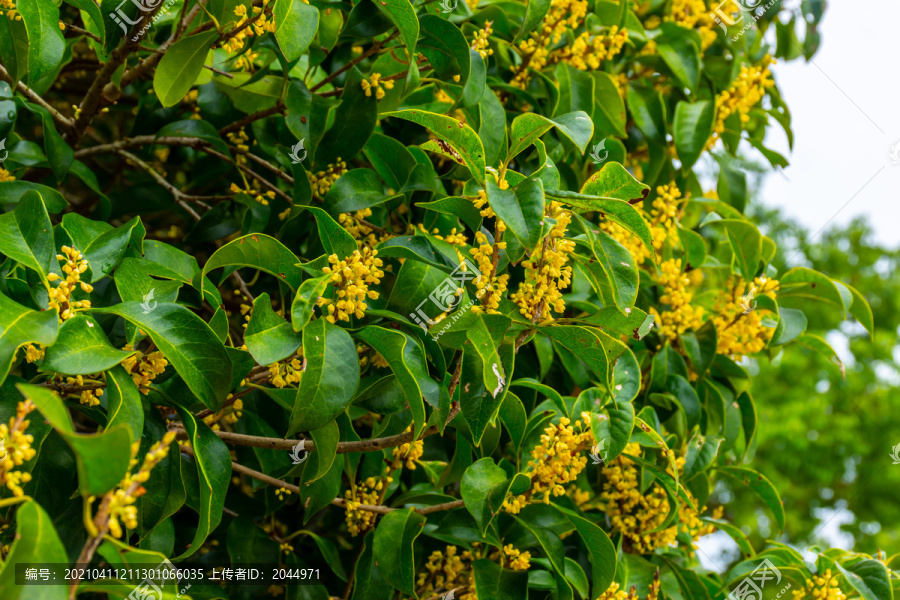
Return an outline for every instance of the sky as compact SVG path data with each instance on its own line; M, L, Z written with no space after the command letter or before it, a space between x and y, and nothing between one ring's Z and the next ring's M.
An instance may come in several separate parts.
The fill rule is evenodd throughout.
M865 215L873 228L878 242L890 248L900 247L900 145L897 150L898 162L891 160L891 149L900 142L900 78L896 77L897 30L900 25L900 3L895 0L829 0L820 28L822 42L819 51L808 64L801 59L773 66L774 76L793 117L794 147L789 149L786 136L778 125L771 127L766 145L788 157L791 164L781 172L770 174L764 181L760 198L765 205L778 208L808 227L813 233L830 224L845 224L855 217Z

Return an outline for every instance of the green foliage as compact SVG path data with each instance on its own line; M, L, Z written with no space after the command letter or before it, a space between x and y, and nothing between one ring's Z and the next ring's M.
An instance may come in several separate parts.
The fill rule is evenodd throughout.
M0 129L8 150L0 172L0 432L6 452L1 464L0 598L128 598L140 578L26 588L15 583L14 563L47 561L96 566L157 565L167 559L197 570L255 561L320 570L311 585L161 587L162 596L200 599L268 597L374 600L457 597L462 600L621 599L723 600L765 558L799 589L824 572L851 598L891 600L899 580L884 556L815 548L813 564L774 537L796 542L798 511L784 496L778 461L767 455L771 386L756 374L811 350L832 358L824 332L851 317L871 334L880 326L856 277L829 264L786 265L779 231L762 231L746 213L749 182L733 157L745 139L778 167L784 159L761 145L773 121L790 134L790 119L768 69L769 59L797 56L766 33L803 23L809 35L795 42L809 58L818 44L819 2L764 15L739 36L715 24L704 1L645 2L564 0L488 3L183 0L173 3L17 0L0 20ZM700 568L694 542L716 528L734 539L743 556L717 573ZM769 542L741 528L748 511L765 510L772 524ZM705 155L718 159L717 190L707 190L694 168ZM735 507L720 492L741 488L753 495Z

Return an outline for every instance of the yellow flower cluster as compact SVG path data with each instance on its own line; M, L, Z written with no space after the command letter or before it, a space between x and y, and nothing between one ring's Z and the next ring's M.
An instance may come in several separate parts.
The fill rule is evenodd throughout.
M633 585L629 594L622 590L617 582L613 582L596 600L638 600L639 598ZM657 600L659 596L660 584L659 575L659 571L657 571L653 581L648 588L648 593L644 600Z
M718 340L717 352L735 357L754 354L762 351L774 332L774 328L763 326L762 319L768 311L763 309L756 310L756 298L763 295L773 298L779 284L778 280L759 277L754 280L748 292L746 282L741 279L731 280L726 286L729 293L716 304L714 322L717 330Z
M15 0L0 0L0 16L4 15L3 10L7 11L6 15L9 20L13 20L22 21L22 17L17 10Z
M650 225L653 245L658 257L667 239L676 243L679 239L677 233L677 219L680 207L681 192L675 183L671 182L670 184L657 187L657 198L653 201L650 213Z
M318 305L327 307L327 321L334 323L338 320L350 322L350 314L362 319L367 306L365 298L378 299L379 293L369 289L369 284L379 284L385 273L378 268L384 264L377 256L377 251L364 246L363 251L357 250L344 260L339 260L337 255L331 255L328 260L334 267L324 267L323 272L332 274L331 280L336 290L337 300L322 297L318 301Z
M4 168L0 167L0 183L5 182L9 182L17 180L11 173Z
M511 543L503 547L503 552L506 557L510 559L509 566L511 569L521 571L528 570L530 567L530 560L531 556L530 552L522 552L514 547Z
M328 164L324 170L316 173L307 172L307 176L310 182L313 194L321 198L325 196L332 186L347 170L347 164L338 157L336 163Z
M8 426L6 423L0 424L0 456L3 460L0 464L0 484L4 484L17 498L25 495L21 485L31 481L31 475L26 472L14 471L15 468L30 460L35 456L36 452L31 446L34 440L33 436L24 432L31 422L25 417L37 407L29 399L18 403L17 407L16 416L10 418Z
M464 232L458 232L456 228L452 228L450 234L445 235L441 235L439 228L434 228L431 233L435 238L445 241L450 244L462 246L466 245L468 239ZM427 233L427 230L421 222L418 226L420 231Z
M79 402L90 407L101 404L99 399L103 394L103 388L99 387L91 387L84 389L80 392ZM67 384L84 388L86 381L83 375L79 375L75 377L67 377ZM88 375L87 383L99 383L98 375Z
M280 502L284 500L285 496L290 496L292 492L288 489L284 487L279 487L275 492L276 496Z
M345 518L350 535L356 536L368 530L374 523L377 513L360 509L359 504L376 505L380 504L382 492L393 480L391 477L379 478L370 477L358 484L354 484L344 493L346 514Z
M541 443L532 449L528 467L533 471L531 475L532 487L525 494L507 497L503 504L503 510L515 514L519 513L530 500L549 504L552 496L560 496L566 493L563 484L574 481L587 464L587 457L578 455L594 443L594 438L590 428L591 413L583 412L580 419L571 426L569 417L562 417L558 424L546 427L541 438Z
M479 53L483 59L487 59L487 57L493 54L493 49L489 49L489 37L493 32L492 27L493 21L486 21L483 29L478 30L474 39L473 40L471 48Z
M521 283L517 292L511 295L511 299L520 306L519 312L534 322L548 323L553 320L552 312L564 313L565 305L561 290L571 285L572 275L572 267L566 265L575 246L573 241L564 239L567 228L572 218L571 213L563 208L560 202L552 202L548 208L549 216L557 222L539 248L534 251L528 259L521 263L525 268L525 280Z
M822 575L814 575L812 579L807 579L805 587L800 590L795 590L792 592L794 600L846 600L847 597L839 587L839 583L837 578L833 576L831 570L827 569Z
M492 209L488 204L487 193L483 190L479 190L478 195L473 200L473 205L479 210L482 217L487 218L493 218L496 216ZM498 220L498 224L501 231L506 229L505 224ZM504 181L500 184L502 189L507 189L509 184ZM507 186L502 186L504 182Z
M487 312L493 314L498 312L499 303L507 288L509 274L497 276L494 271L493 256L495 249L498 251L506 248L506 242L497 242L493 245L488 243L486 235L479 231L475 235L478 246L469 250L470 254L475 258L481 277L475 282L478 289L476 294L481 300L481 305L473 305L471 309L474 312Z
M598 225L599 229L603 231L609 235L629 251L638 266L642 265L647 259L651 257L651 252L638 238L622 226L608 219L602 219Z
M691 329L699 328L702 323L703 308L690 305L694 295L687 287L691 280L682 273L682 259L670 259L660 264L662 273L658 282L664 289L663 293L660 298L661 303L666 305L670 308L660 314L655 307L650 306L650 313L655 316L661 335L671 340L675 340L678 336Z
M368 79L363 79L361 85L367 97L370 97L374 88L376 100L381 100L385 95L385 89L389 90L394 88L394 81L390 79L382 79L381 74L376 72L371 75Z
M768 67L776 62L767 54L758 65L742 66L739 74L729 89L722 92L716 97L716 121L713 134L708 143L708 148L712 147L725 130L725 122L732 114L739 114L742 125L749 121L749 111L762 100L768 88L775 85Z
M540 70L548 63L551 46L558 44L568 28L575 29L581 24L588 11L588 2L584 0L551 0L550 8L541 28L531 34L529 38L519 43L519 50L522 56L522 62L518 65L511 68L516 72L510 84L524 90L529 77L529 69Z
M666 20L690 29L697 29L701 37L703 50L707 49L716 39L715 23L708 9L704 0L673 0L671 16L666 17Z
M231 184L230 191L235 194L245 194L249 196L259 203L264 206L268 206L270 200L274 199L277 196L273 190L268 190L264 193L257 187L255 181L245 188L243 188L234 183Z
M59 310L59 318L61 322L75 316L75 309L82 308L90 308L91 304L90 300L72 301L72 294L78 285L86 293L92 293L93 287L87 283L80 281L80 277L88 268L88 262L77 249L66 246L61 247L63 254L56 255L57 260L65 260L62 270L66 275L65 279L59 282L56 287L51 287L48 292L49 296L49 307L50 311L55 308ZM50 273L47 277L47 282L52 282L61 278L54 273Z
M419 460L423 454L424 440L418 440L413 442L403 444L393 448L392 454L394 463L399 464L405 462L405 467L411 470L415 470L416 466L415 462ZM413 430L411 426L405 430L405 433Z
M120 519L127 529L135 529L137 525L137 508L132 504L146 491L142 484L148 480L152 469L168 455L170 445L175 439L175 431L169 431L163 436L162 440L153 444L145 457L141 468L135 473L127 475L109 497L109 502L107 506L107 514L109 518L109 529L114 537L121 538L123 532ZM140 441L136 441L132 446L132 457L129 469L137 465L136 455L140 445Z
M600 496L602 509L606 514L614 530L622 533L629 552L645 554L676 541L680 529L695 539L712 532L714 528L701 522L696 511L679 499L679 523L660 531L653 531L664 523L669 511L667 495L659 483L641 494L640 474L633 461L624 456L619 456L611 462L604 471L606 478ZM624 452L638 457L642 451L638 443L629 443ZM678 471L682 471L685 462L683 456L675 460ZM684 490L690 499L694 501L689 492ZM713 514L719 517L720 510Z
M303 350L301 347L294 356L267 366L272 377L271 381L274 386L280 389L295 383L299 383L302 377L304 366L301 360L303 354Z
M149 393L149 385L159 374L163 373L168 364L168 362L162 353L158 351L147 353L140 351L134 353L120 363L131 376L134 382L143 394ZM124 347L125 350L134 350L130 344Z
M419 573L417 580L417 593L419 598L426 598L441 594L466 584L467 580L465 572L475 558L471 552L465 549L460 555L456 546L448 545L443 552L436 550L431 553L425 565L425 571ZM473 595L470 600L475 600ZM461 596L461 600L467 596Z
M44 358L45 352L45 347L41 344L34 345L29 343L24 346L25 350L25 360L30 364L35 362Z
M372 229L360 221L364 220L373 214L371 208L367 208L352 213L343 213L338 216L339 224L353 236L357 240L365 239L372 231Z
M227 406L216 412L203 418L204 423L209 426L214 431L221 431L220 422L228 424L236 424L242 415L243 403L241 399L237 399L231 405ZM232 395L230 393L226 400L230 400Z
M620 53L628 39L628 33L626 29L620 29L615 25L610 28L609 34L591 36L591 33L586 31L577 36L573 43L565 46L559 50L554 52L551 57L554 62L565 62L580 70L595 70L600 69L604 60L614 57Z
M232 53L239 51L244 45L245 40L255 35L260 36L266 33L274 33L276 25L274 17L266 12L267 6L271 0L262 0L262 6L256 6L252 7L254 21L249 27L243 27L248 20L247 8L244 4L239 4L234 8L234 13L239 19L234 29L235 33L231 38L224 42L222 46L227 52Z

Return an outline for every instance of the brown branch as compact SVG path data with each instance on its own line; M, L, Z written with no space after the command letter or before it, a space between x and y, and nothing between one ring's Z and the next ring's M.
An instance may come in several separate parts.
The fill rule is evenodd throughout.
M395 32L385 40L381 41L377 41L367 50L358 57L353 59L343 66L313 86L309 91L314 92L332 81L341 74L380 50L384 45L396 37L397 33Z
M64 129L64 133L70 131L73 126L73 122L54 108L36 93L20 81L13 85L11 76L2 64L0 64L0 78L8 83L10 87L24 96L30 101L41 106L49 112L56 123Z
M279 101L273 107L253 113L249 114L237 121L226 126L219 130L219 134L224 136L228 133L239 130L253 122L285 111L285 105Z

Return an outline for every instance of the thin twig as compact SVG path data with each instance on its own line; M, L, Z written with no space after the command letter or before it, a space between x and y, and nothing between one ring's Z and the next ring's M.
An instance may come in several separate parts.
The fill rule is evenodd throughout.
M64 128L64 132L72 129L73 125L73 121L63 115L27 86L20 81L13 85L11 76L2 64L0 64L0 78L6 82L30 101L41 106L49 112L56 123Z

